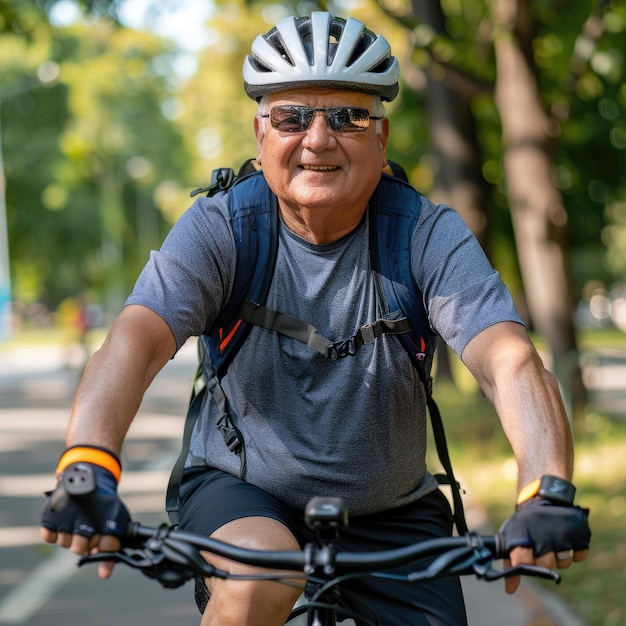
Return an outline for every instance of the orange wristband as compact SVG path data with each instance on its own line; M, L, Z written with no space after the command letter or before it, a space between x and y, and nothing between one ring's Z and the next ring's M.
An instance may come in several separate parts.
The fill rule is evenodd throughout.
M71 464L79 462L85 462L94 464L104 468L113 474L118 484L121 476L121 464L113 454L101 449L88 446L76 446L70 448L64 452L59 461L56 472L60 473Z
M538 494L540 486L541 480L537 479L523 487L519 493L516 503L518 506L529 500Z

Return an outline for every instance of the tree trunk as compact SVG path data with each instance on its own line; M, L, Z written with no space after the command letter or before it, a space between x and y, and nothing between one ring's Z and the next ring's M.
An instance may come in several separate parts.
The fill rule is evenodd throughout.
M555 185L554 168L551 152L550 120L541 102L532 54L532 24L528 0L493 0L497 73L495 98L501 121L504 146L504 167L518 255L530 316L534 327L549 344L555 372L560 378L566 398L570 403L576 416L585 405L585 394L577 358L577 349L568 268L565 252L567 217L560 193Z

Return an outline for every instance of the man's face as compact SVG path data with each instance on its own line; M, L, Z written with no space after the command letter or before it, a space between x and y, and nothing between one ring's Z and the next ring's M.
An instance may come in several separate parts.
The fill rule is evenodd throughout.
M270 119L254 120L260 162L269 186L278 198L283 209L338 210L348 213L363 211L380 178L381 172L386 163L385 153L388 133L388 123L386 119L382 121L382 133L376 134L376 121L370 120L369 128L365 132L343 133L332 130L324 113L316 113L309 129L303 132L286 132L273 128ZM372 114L372 97L366 94L342 90L311 89L286 91L269 96L269 112L274 106L287 105L296 105L320 108L347 106L365 108Z

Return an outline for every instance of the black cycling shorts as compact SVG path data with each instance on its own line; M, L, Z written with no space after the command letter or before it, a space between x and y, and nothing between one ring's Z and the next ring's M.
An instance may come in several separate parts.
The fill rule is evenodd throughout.
M206 536L227 522L247 516L263 516L278 520L289 528L301 545L312 538L312 532L305 524L302 511L292 510L267 492L219 470L208 468L193 468L185 471L180 490L180 528ZM459 578L454 575L439 580L409 584L405 582L378 578L363 578L344 583L344 588L351 592L344 595L354 611L364 615L371 613L376 615L382 626L465 626L467 622L463 597ZM386 512L349 518L349 526L341 528L336 546L339 550L360 552L389 549L428 539L449 536L452 530L452 517L449 503L443 494L438 490L412 503ZM393 572L408 572L423 568L430 559L425 562L394 568Z

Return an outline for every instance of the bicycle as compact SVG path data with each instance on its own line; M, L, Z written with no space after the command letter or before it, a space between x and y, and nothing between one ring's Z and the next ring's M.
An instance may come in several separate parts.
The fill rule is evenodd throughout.
M557 572L539 566L521 565L502 570L492 568L492 561L505 558L501 535L481 535L477 533L429 540L399 548L373 552L352 553L336 551L335 544L342 526L348 524L348 513L344 502L340 498L318 497L310 501L305 510L305 521L314 532L315 538L299 551L267 551L247 549L177 529L165 524L158 527L145 526L131 521L119 551L90 554L79 558L78 566L106 561L127 565L158 581L164 588L176 588L197 577L211 577L253 580L270 580L298 586L306 595L307 600L293 609L287 623L306 613L308 626L335 626L337 620L353 619L361 626L379 626L378 618L348 608L342 601L341 583L356 577L393 577L411 584L450 575L473 575L488 582L519 575L539 577L559 583L561 578ZM233 575L212 566L200 555L200 551L207 551L238 562L273 570L284 570L279 573ZM93 492L94 479L87 467L63 482L63 489L58 491L59 499L69 496L79 497ZM396 566L410 563L428 557L434 558L426 568L400 576L384 571Z

